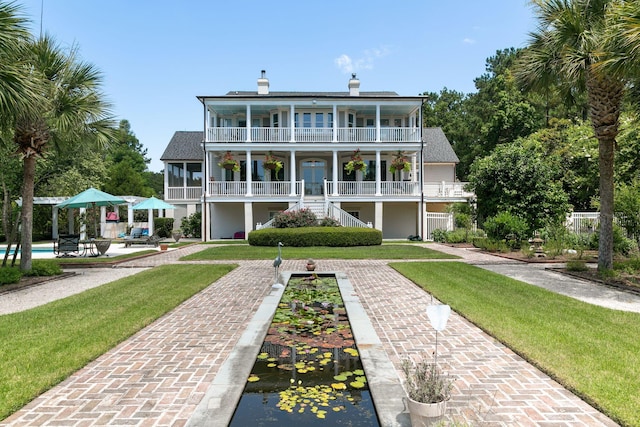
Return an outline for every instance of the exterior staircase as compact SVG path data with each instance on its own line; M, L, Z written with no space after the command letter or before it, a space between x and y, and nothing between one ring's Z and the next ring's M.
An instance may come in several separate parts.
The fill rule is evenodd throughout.
M366 223L353 216L347 212L339 208L335 205L327 200L323 201L313 200L306 201L302 200L284 211L287 212L303 209L308 209L315 214L318 219L322 219L326 217L331 217L338 221L342 226L351 227L355 227L372 228L372 223ZM273 227L273 219L263 224L256 224L256 230Z

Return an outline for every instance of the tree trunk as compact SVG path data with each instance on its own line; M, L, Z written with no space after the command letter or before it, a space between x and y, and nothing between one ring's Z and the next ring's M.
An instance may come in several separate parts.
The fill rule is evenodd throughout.
M589 114L594 130L595 136L599 142L599 168L600 224L598 266L599 271L613 268L613 239L614 187L614 161L616 141L618 130L619 118L624 90L624 86L622 82L613 78L588 72L586 81L589 101Z
M604 139L599 139L599 172L600 176L599 183L600 207L600 226L599 241L598 264L598 271L608 270L613 268L613 234L614 190L614 153L615 141Z
M22 197L21 220L21 247L20 270L24 272L31 270L32 266L32 249L33 227L33 204L36 160L36 156L26 156L23 162L23 178Z

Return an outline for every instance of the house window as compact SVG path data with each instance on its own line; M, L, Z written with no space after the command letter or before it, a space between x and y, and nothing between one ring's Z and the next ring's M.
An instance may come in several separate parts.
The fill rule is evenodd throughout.
M255 181L265 181L265 171L263 165L263 161L261 160L255 160L251 163L253 163L252 168L252 180Z
M303 126L304 128L308 128L312 127L311 124L311 113L303 113Z
M350 128L354 127L355 117L355 115L353 114L348 114L348 127Z
M324 114L322 113L316 113L315 116L315 127L318 128L323 128L324 126Z
M285 166L283 161L283 167L277 172L274 170L270 170L270 180L273 181L283 181L284 179L284 174Z
M168 183L169 187L182 187L184 184L184 165L181 163L168 163Z
M363 178L364 181L375 181L376 168L376 164L375 160L368 160L367 165L366 172ZM381 181L387 181L386 172L386 160L381 160Z
M187 176L186 174L187 180L187 187L198 187L202 186L202 167L200 163L187 163L187 170L186 168Z
M402 127L402 119L394 119L394 127Z
M333 126L333 113L328 113L327 116L327 127L332 128Z
M279 115L278 113L274 113L272 116L272 124L275 128L279 127Z

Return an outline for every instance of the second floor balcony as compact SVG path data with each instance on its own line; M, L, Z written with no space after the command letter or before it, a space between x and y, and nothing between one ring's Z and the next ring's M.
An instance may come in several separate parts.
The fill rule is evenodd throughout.
M375 129L377 128L359 128L355 127L343 128L296 128L292 128L260 127L256 128L238 127L209 127L207 131L207 142L230 142L243 143L247 142L262 143L287 143L291 142L308 143L325 143L329 142L344 143L373 143L377 142L390 143L420 142L420 129L416 128L398 127Z
M373 200L377 198L391 199L398 198L413 198L419 199L421 195L421 188L420 183L416 181L384 181L377 183L373 181L327 181L325 189L321 183L317 184L301 181L257 181L248 183L244 181L218 181L209 182L207 186L207 197L208 201L241 198L253 198L257 200L273 198L279 198L296 200L308 195L324 195L326 191L327 197L332 198L366 199ZM473 193L464 190L465 182L425 182L422 188L425 197L432 200L453 201L459 201L473 197ZM200 200L202 196L202 187L168 187L167 200L178 202L182 200Z

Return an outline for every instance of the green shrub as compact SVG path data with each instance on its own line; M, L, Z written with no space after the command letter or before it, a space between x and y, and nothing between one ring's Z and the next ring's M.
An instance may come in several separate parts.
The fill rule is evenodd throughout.
M21 271L16 267L0 267L0 285L13 284L19 282L22 275Z
M613 249L614 253L623 255L627 256L638 249L637 244L634 240L626 238L624 234L624 230L618 225L614 224L613 229ZM591 234L590 246L594 249L598 249L599 239L599 232Z
M442 229L434 229L432 232L432 238L434 242L444 243L447 241L446 237L447 233L448 232Z
M201 212L195 212L188 217L183 219L181 224L181 228L184 236L188 237L197 238L201 238L201 232L202 216Z
M62 269L58 263L52 260L32 260L32 269L24 275L31 276L52 276L62 274Z
M472 242L474 246L485 251L490 252L501 252L503 253L511 251L509 247L504 241L501 241L486 237L475 237Z
M354 227L306 227L302 228L268 228L249 232L248 237L248 244L255 246L276 246L279 241L287 246L296 247L319 246L344 247L353 246L365 246L380 245L382 242L382 232L378 229Z
M155 218L154 221L155 233L160 237L165 238L170 236L173 229L174 219L172 218Z
M588 268L584 260L568 260L566 264L566 269L569 271L577 271L575 272L586 271Z
M527 239L529 232L528 226L525 220L507 211L505 211L487 219L485 222L483 227L489 238L499 241L504 241L513 249L520 249L523 240Z
M280 212L273 217L273 228L294 228L318 226L318 221L316 215L310 210L306 208L297 210Z
M328 217L324 217L319 223L318 225L322 227L337 227L341 226L340 222L337 220L333 218Z

